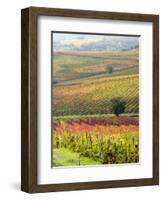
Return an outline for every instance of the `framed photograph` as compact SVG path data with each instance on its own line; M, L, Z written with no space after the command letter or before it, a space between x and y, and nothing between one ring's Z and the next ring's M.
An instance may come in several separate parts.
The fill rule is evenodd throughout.
M119 187L159 185L159 180L159 19L159 15L109 12L30 7L22 10L21 15L21 23L22 31L21 36L22 52L21 56L22 62L22 86L21 91L22 95L21 158L21 190L31 193L91 189L97 189Z

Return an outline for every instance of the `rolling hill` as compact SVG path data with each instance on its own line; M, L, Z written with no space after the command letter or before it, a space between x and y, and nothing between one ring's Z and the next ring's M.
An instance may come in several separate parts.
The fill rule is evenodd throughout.
M138 73L138 51L136 48L135 50L118 52L116 53L110 52L106 53L102 52L91 52L58 52L54 54L53 63L53 82L54 84L63 83L63 82L73 80L85 78L89 78L93 76L101 75L105 75L107 74L110 76L117 74L134 73Z

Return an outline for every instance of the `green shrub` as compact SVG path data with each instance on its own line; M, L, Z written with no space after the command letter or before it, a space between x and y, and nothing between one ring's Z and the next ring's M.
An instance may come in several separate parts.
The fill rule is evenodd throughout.
M110 107L111 113L113 113L117 116L119 116L119 114L124 113L126 105L126 103L122 98L118 97L111 99L111 106Z

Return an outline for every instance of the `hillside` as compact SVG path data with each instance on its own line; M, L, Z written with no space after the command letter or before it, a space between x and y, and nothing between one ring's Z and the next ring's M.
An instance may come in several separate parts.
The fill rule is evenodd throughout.
M93 51L95 52L90 51L76 52L55 52L53 57L53 83L55 84L62 83L66 81L75 80L85 78L89 78L93 76L102 75L106 76L106 73L110 76L117 74L123 74L128 73L126 74L138 73L138 51L136 48L135 50L116 52L117 53L109 52L101 52Z
M109 164L139 163L139 41L138 37L124 36L108 36L58 33L58 40L54 32L53 37L54 47L53 51L52 104L52 131L53 137L52 156L52 163L54 167L77 166Z
M102 114L106 114L110 113L110 100L115 97L121 97L127 102L125 113L138 113L138 91L139 93L138 83L139 79L137 74L134 75L127 75L111 77L105 76L107 77L102 77L93 79L89 79L77 82L71 82L71 84L63 85L56 85L53 90L53 94L55 98L53 100L53 105L54 111L55 116L76 115L81 115Z

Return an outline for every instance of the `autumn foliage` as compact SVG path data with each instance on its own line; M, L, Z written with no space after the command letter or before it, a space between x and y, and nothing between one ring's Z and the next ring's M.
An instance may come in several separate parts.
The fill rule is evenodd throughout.
M81 156L89 157L99 161L104 164L114 163L133 163L138 162L139 158L138 151L139 146L138 135L138 122L136 119L128 118L122 118L118 119L113 117L112 119L98 120L89 119L91 120L66 121L58 120L54 125L53 131L54 137L53 136L54 144L54 148L67 148L75 152L79 152Z

